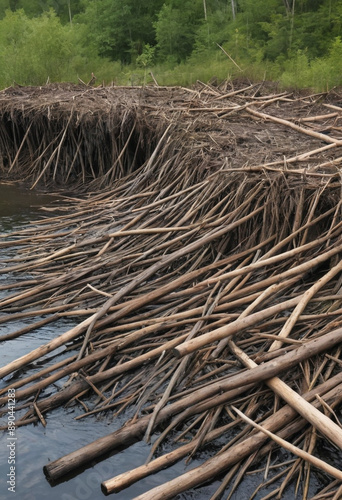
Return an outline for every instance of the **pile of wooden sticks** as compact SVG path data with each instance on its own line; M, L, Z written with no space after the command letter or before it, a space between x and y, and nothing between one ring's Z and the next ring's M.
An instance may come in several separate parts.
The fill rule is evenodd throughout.
M62 196L51 217L48 213L27 227L0 238L0 250L10 248L16 254L2 258L0 272L14 276L6 296L0 302L0 325L30 318L30 325L0 337L3 343L65 318L74 319L74 327L0 369L0 378L5 377L19 401L17 426L37 422L47 425L46 413L61 405L80 404L85 410L80 419L95 414L111 419L133 409L134 414L123 427L45 466L45 474L53 481L115 449L143 439L153 442L147 464L102 483L104 493L118 491L141 479L186 457L190 458L210 443L220 443L221 448L199 467L138 497L143 499L168 498L220 476L221 485L212 498L232 495L248 471L261 464L266 467L276 446L286 447L296 458L276 465L263 487L279 480L272 495L280 497L294 479L307 499L312 468L324 471L328 485L313 498L340 498L342 471L315 455L316 444L323 439L342 450L342 431L338 419L342 398L341 352L342 330L342 261L341 186L338 151L342 144L340 121L342 108L332 103L335 95L299 96L282 93L272 94L260 84L230 89L227 82L221 89L199 84L197 89L62 89L60 93L34 89L6 90L0 99L2 121L0 139L5 150L2 171L31 180L32 184L75 181L73 194ZM38 370L34 364L65 345L63 356ZM33 147L44 119L47 130L38 153ZM44 391L60 379L65 386L49 397ZM94 156L100 135L104 145L110 135L110 154L99 147L98 157ZM279 137L294 145L286 157ZM0 391L0 404L6 405L7 386ZM92 122L86 107L99 109ZM172 450L164 455L159 450L166 441ZM167 105L157 111L156 95ZM283 116L296 109L296 120ZM266 136L278 138L269 148ZM250 141L241 131L251 129ZM321 109L328 106L334 111L324 114ZM65 126L56 137L55 126ZM116 116L105 118L110 109Z

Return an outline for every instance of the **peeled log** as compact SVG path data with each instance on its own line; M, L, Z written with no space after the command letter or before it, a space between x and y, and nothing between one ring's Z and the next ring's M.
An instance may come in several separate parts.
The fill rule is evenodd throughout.
M241 460L251 455L253 452L258 450L267 439L267 437L263 432L259 431L233 446L226 451L208 460L203 464L168 482L154 488L143 494L138 496L133 500L165 500L174 498L180 493L205 482L212 479L222 473ZM267 418L263 424L263 428L271 432L275 432L295 419L296 413L288 404L273 415ZM320 388L327 387L325 382L322 386L318 387L304 395L306 399L310 399L314 397L316 393L320 393ZM333 402L336 398L336 391L332 390L329 395L326 393L326 399ZM339 391L339 399L341 399L341 387ZM285 428L285 435L290 433ZM320 403L316 402L312 404L318 405ZM341 378L340 375L335 378Z
M207 398L212 397L216 394L252 383L257 383L277 375L282 372L291 368L306 359L330 348L342 341L342 327L316 339L309 341L302 346L278 358L245 372L229 377L225 380L221 380L201 389L193 391L190 395L162 409L156 419L157 425L166 419ZM44 472L49 479L54 481L68 473L98 458L102 455L120 446L128 446L144 435L150 419L150 414L139 420L95 441L44 466Z

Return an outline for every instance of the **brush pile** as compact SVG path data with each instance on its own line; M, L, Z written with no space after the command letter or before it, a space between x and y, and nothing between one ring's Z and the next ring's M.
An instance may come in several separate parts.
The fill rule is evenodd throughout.
M331 446L341 458L342 430L338 420L342 398L341 346L342 338L342 243L341 194L342 98L337 92L315 95L277 92L267 84L213 86L198 83L197 88L95 88L79 87L9 88L0 94L1 175L31 182L31 186L68 187L69 195L61 196L52 216L48 214L28 227L0 238L0 247L15 249L15 256L2 260L0 271L14 277L0 305L0 324L30 318L29 326L0 337L2 343L66 318L75 320L75 327L0 369L9 386L1 390L0 401L6 410L8 387L16 389L18 425L39 422L46 426L47 413L62 405L78 404L85 410L79 419L95 414L112 421L112 433L44 466L48 479L56 482L67 474L137 440L153 441L146 464L101 483L104 493L120 491L140 479L185 458L189 460L210 446L212 456L199 466L139 496L140 500L172 498L218 477L221 485L211 498L230 498L243 482L246 473L264 466L266 480L249 498L261 498L262 488L275 488L264 498L281 497L293 483L302 498L341 498L342 472L319 451ZM279 458L270 466L280 446L289 450L291 459L285 462ZM114 417L127 414L126 425L117 429ZM61 357L46 356L65 345L66 349ZM53 388L57 381L64 386L57 392ZM162 453L166 442L170 451Z

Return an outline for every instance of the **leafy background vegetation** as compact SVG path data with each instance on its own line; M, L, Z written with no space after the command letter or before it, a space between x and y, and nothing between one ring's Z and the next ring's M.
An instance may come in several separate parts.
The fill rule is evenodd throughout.
M320 92L342 84L342 0L81 0L0 0L0 88L16 83L26 85L40 85L47 82L89 80L93 71L98 82L133 85L151 82L153 77L161 84L173 84L190 85L198 79L206 82L212 79L219 81L229 78L238 77L279 81L283 87L310 87Z

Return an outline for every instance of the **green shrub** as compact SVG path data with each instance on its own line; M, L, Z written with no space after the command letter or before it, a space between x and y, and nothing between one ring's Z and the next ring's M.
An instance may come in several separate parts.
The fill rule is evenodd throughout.
M52 10L38 17L29 19L22 9L15 12L7 11L4 19L0 21L0 82L1 86L10 85L15 81L20 84L35 85L40 85L48 81L61 81L70 71L73 59L77 54L75 46L76 31L69 26L61 25L60 20Z
M292 57L285 61L284 66L284 70L280 77L280 81L283 86L297 89L300 88L309 87L311 82L311 72L310 63L306 54L302 51L298 50Z

